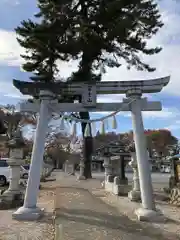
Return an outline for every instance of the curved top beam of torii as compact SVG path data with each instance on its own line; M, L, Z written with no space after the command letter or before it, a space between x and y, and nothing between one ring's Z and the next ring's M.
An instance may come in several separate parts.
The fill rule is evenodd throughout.
M160 92L163 88L165 86L169 83L170 79L170 75L165 77L147 80L125 81L104 81L95 83L91 82L90 83L86 83L78 82L80 83L66 82L68 83L60 82L51 82L47 83L37 82L24 82L26 81L13 80L13 84L16 88L20 90L21 93L25 95L38 96L41 89L42 90L49 90L53 92L54 94L59 95L71 95L82 94L84 91L84 87L86 87L89 85L94 86L92 85L96 86L96 93L99 94L123 94L127 93L128 90L133 89L137 89L141 90L142 93L153 93Z

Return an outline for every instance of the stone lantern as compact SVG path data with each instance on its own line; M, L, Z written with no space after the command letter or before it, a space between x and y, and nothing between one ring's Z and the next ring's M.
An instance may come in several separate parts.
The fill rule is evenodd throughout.
M117 180L116 181L120 183L118 184L124 185L128 185L128 179L126 176L125 172L126 164L128 163L130 155L130 153L131 152L127 151L125 143L123 141L119 141L117 142L112 144L112 157L111 157L113 168L113 173Z
M8 164L10 168L10 179L9 188L5 191L1 197L1 199L6 201L9 202L13 202L14 200L18 200L20 204L22 197L22 193L20 189L19 180L20 182L20 176L21 166L24 162L23 157L23 148L25 145L22 135L21 131L19 129L14 135L11 140L8 141L7 146L9 147L10 151L9 158L7 161Z
M103 166L105 170L105 181L109 181L112 182L114 178L113 173L112 165L111 160L111 155L109 151L109 148L105 146L106 147L101 148L100 151L100 155L103 157L104 161Z
M137 162L136 154L137 153L133 152L131 154L131 162L130 160L129 165L132 167L133 171L133 189L128 193L128 197L129 197L131 201L140 201L141 199L140 184L139 180L139 176Z

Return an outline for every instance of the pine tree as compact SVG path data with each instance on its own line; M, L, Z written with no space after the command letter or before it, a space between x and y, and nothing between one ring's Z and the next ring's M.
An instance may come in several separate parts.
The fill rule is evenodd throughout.
M30 78L34 81L42 81L47 82L54 81L57 73L60 71L57 67L57 60L65 61L69 61L73 56L76 56L76 50L73 45L73 38L72 33L68 30L71 29L71 1L58 1L58 5L56 0L38 0L38 5L40 12L34 15L38 21L34 22L30 19L22 21L20 26L18 26L15 30L18 36L17 39L19 43L22 47L26 49L26 54L22 55L26 62L22 66L23 69L28 72L33 72L33 76Z
M38 0L38 5L40 12L36 15L40 23L35 23L30 20L22 22L20 27L16 28L16 31L19 36L18 41L28 52L27 56L23 56L26 61L23 67L26 71L35 72L31 80L46 81L54 81L56 73L58 70L56 61L59 59L67 61L71 58L80 60L78 71L72 73L68 81L80 81L85 82L100 81L102 76L106 71L106 67L119 67L126 61L128 69L133 66L138 70L154 71L155 69L143 61L143 55L153 55L160 52L162 48L154 46L154 48L148 47L147 40L157 33L159 29L163 26L157 4L152 0L93 0L89 1L81 0ZM85 150L84 154L85 160L85 175L90 178L90 165L92 146L92 137L84 138L85 144ZM89 113L80 113L80 118L89 119ZM82 124L82 133L84 131L86 124Z
M161 51L161 47L147 48L147 40L157 33L157 32L163 25L160 19L160 15L157 4L152 0L96 0L90 1L78 0L74 9L74 30L77 34L78 38L75 43L75 47L81 54L80 62L78 71L74 72L69 80L72 81L85 81L89 82L96 81L100 81L102 76L106 71L106 67L120 67L123 59L127 64L127 68L129 69L133 66L138 70L155 71L155 68L150 66L140 59L142 55L151 55L159 53ZM88 137L84 139L84 143L86 150L86 154L85 175L90 177L89 165L92 149L92 137ZM84 119L89 119L90 117L88 113L81 112L80 117ZM82 125L82 132L84 132L86 125L84 122Z
M110 67L118 67L121 65L121 61L124 60L127 64L128 70L132 66L139 70L155 71L155 68L150 66L143 61L142 55L153 55L159 53L162 49L159 47L147 47L147 40L157 33L158 31L163 25L161 21L161 16L159 12L158 7L154 0L97 0L89 1L79 0L75 10L78 21L74 24L75 30L78 34L78 41L76 41L76 48L83 53L82 55L78 71L71 76L73 80L78 80L82 79L82 81L89 76L88 81L92 81L94 76L94 80L101 79L101 75L105 72L107 66ZM99 70L99 74L97 74L97 70Z
M34 22L29 19L25 21L22 21L20 26L18 26L15 30L18 36L17 41L18 39L19 44L26 49L26 54L22 55L26 62L22 66L23 69L28 72L33 72L33 76L30 76L31 80L35 81L52 82L56 80L56 74L60 72L57 66L57 60L68 61L73 58L73 59L77 59L81 50L76 47L77 36L75 27L76 21L74 21L76 18L74 10L76 6L72 1L40 0L38 2L39 12L34 16L40 21ZM85 173L86 177L91 177L91 164L92 142L88 143L88 136L85 142L83 151L85 166ZM82 128L83 136L85 130L86 124L82 123ZM83 117L89 118L89 114L84 113ZM74 99L67 99L67 96L64 100L72 101ZM89 148L91 143L91 149ZM86 151L88 147L88 151Z

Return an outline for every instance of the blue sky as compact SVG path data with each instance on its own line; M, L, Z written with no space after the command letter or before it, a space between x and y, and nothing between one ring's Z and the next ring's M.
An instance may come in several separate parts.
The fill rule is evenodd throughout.
M124 65L118 69L109 69L103 79L104 80L131 80L146 79L154 77L161 77L171 75L171 79L169 85L159 94L148 95L149 100L158 100L162 102L163 106L163 110L160 112L147 112L143 114L145 128L153 129L158 128L166 128L172 131L174 135L180 138L180 55L180 29L179 25L180 21L180 3L174 0L160 0L160 10L162 14L162 18L165 25L155 37L149 41L149 45L159 46L163 46L163 51L159 54L155 56L145 58L145 60L158 69L155 73L138 72L134 69L128 71ZM1 0L0 3L0 104L4 104L8 103L15 104L25 98L12 86L12 79L14 78L22 80L28 79L28 75L20 70L20 66L22 62L20 55L23 51L17 43L14 28L18 26L21 20L29 18L32 18L34 13L37 12L35 0ZM122 132L131 130L131 118L128 112L124 113L122 112L117 116L118 124L118 131ZM67 64L59 63L59 66L64 76L68 76L71 71L76 68L76 64L72 62ZM105 96L101 96L101 101L108 102L112 101L116 102L121 101L123 96L116 95L111 97ZM108 113L97 113L92 116L98 118Z

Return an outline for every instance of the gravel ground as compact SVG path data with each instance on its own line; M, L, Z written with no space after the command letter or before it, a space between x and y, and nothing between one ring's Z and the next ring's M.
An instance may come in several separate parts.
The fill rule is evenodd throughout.
M170 239L174 240L176 239L180 240L180 208L175 207L170 205L166 202L160 200L156 202L156 206L158 210L159 209L163 212L165 217L167 217L167 221L166 221L162 223L157 223L139 222L140 225L151 229L153 227L158 230L162 232L162 233L165 237L165 239ZM134 215L134 210L139 208L140 206L141 208L141 204L139 203L132 202L125 197L118 197L109 193L105 192L103 189L98 191L94 189L93 193L96 197L100 199L104 202L113 207L115 207L120 214L124 214L126 216L131 220L137 223L137 219L135 213Z
M159 203L158 207L161 208L169 219L169 221L164 224L138 222L134 213L134 210L140 206L140 204L131 202L126 198L122 198L106 193L101 187L100 182L95 179L83 181L76 181L75 177L71 176L65 177L64 181L59 181L59 187L56 194L56 224L60 225L63 236L63 240L83 240L85 235L86 240L110 240L108 239L118 240L176 240L180 239L180 223L173 207L168 205L166 206Z
M58 172L58 171L52 174L55 178L58 175L57 181L42 183L42 188L39 194L38 205L46 210L46 214L40 221L34 222L19 222L12 219L12 212L15 210L0 210L0 240L24 240L22 239L31 240L40 239L47 240L54 240L54 227L53 222L54 208L56 204L58 219L56 222L62 226L63 236L63 240L110 240L108 239L117 240L180 240L180 208L172 207L165 202L159 201L158 206L169 219L166 223L146 223L138 222L134 213L134 210L140 206L140 204L131 202L125 197L117 197L106 192L102 188L99 180L95 179L83 181L76 181L76 177ZM19 238L19 233L24 236L27 238Z
M54 204L54 192L52 187L52 183L50 184L48 182L43 184L43 188L44 189L40 190L38 202L38 206L39 206L46 209L46 213L44 217L39 221L35 222L31 222L17 221L12 219L12 212L15 210L0 210L0 240L37 240L35 239L42 240L54 240L54 229L52 217L53 216ZM50 190L48 187L50 186Z

